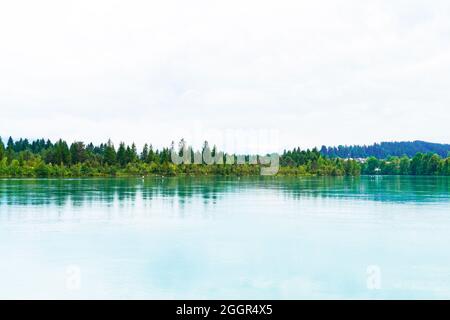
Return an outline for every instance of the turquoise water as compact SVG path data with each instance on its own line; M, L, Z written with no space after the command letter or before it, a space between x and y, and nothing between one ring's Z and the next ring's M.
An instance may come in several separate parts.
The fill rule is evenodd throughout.
M450 179L441 177L269 178L179 178L39 180L0 180L0 298L49 298L76 299L80 298L239 299L360 298L364 299L397 298L450 298Z

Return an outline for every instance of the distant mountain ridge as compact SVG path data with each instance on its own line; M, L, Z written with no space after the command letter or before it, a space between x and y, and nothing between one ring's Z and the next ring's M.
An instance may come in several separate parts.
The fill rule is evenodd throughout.
M433 143L417 140L415 141L393 142L385 142L377 143L368 146L364 145L362 146L358 145L330 147L322 146L320 153L325 156L335 158L335 157L344 158L360 158L375 157L379 159L384 159L393 156L401 157L405 155L411 157L418 153L435 153L443 157L447 157L450 152L450 144L445 144Z

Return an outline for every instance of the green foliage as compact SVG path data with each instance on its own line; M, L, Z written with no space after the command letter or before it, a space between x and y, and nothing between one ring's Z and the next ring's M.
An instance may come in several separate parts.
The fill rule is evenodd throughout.
M323 156L331 157L350 158L367 158L372 156L378 159L386 159L392 156L401 157L403 156L412 157L418 153L428 153L437 154L442 157L448 157L450 150L450 144L444 144L432 143L421 141L413 141L411 142L383 142L367 146L358 146L360 145L331 147L322 146L320 151Z
M146 144L139 154L134 143L129 146L122 142L116 151L111 141L95 146L91 143L86 145L82 142L74 142L69 147L67 143L60 139L54 144L48 140L41 139L30 142L26 139L14 140L9 137L6 147L0 138L0 177L89 177L112 176L140 176L153 175L174 176L178 175L201 176L215 175L226 176L237 176L260 175L261 164L249 164L250 155L245 155L246 164L184 164L176 165L171 162L171 148L166 148L155 151L151 145ZM361 174L406 175L450 175L450 157L442 158L436 154L429 153L425 154L419 153L412 158L404 157L390 157L384 160L371 157L364 161L323 156L317 149L303 150L297 148L283 153L280 158L279 175L302 176L357 176ZM217 147L212 147L212 153L218 153ZM209 148L206 141L204 148ZM227 155L232 156L236 159L236 155ZM191 155L195 152L191 149Z
M1 138L0 139L0 162L5 156L6 158L5 148L4 144Z
M83 142L73 142L70 148L71 162L73 164L83 163L88 159L87 151Z
M114 146L111 141L110 139L104 148L104 163L108 165L115 165L116 163L116 152Z
M408 175L410 171L410 161L408 157L404 156L399 160L399 174L402 175Z
M367 160L365 167L363 172L366 174L375 174L379 171L380 163L377 158L373 157L369 157Z
M46 163L60 164L62 165L71 163L71 154L69 150L69 148L66 142L60 139L52 148L47 150L46 157Z
M385 160L378 160L372 157L367 160L363 167L362 171L364 174L401 175L449 175L448 166L449 158L442 159L439 155L429 153L427 154L417 153L411 160L405 156L401 158L395 157L391 157Z

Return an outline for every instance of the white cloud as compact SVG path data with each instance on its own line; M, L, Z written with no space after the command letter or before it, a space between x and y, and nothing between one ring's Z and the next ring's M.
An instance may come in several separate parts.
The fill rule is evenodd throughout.
M102 1L19 1L0 3L0 132L2 136L78 139L97 142L108 140L143 143L149 140L160 147L183 135L197 136L197 144L216 135L207 132L252 129L279 132L279 147L364 143L386 140L407 140L418 139L450 143L448 125L450 121L448 84L450 79L450 4L446 1L423 1L351 0L343 2L329 1ZM205 136L198 135L198 127Z

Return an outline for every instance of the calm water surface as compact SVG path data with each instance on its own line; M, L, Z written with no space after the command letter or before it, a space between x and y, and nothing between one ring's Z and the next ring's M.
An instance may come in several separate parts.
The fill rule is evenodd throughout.
M222 299L373 298L450 298L450 178L434 177L289 178L179 178L40 180L0 180L0 298L107 298Z

